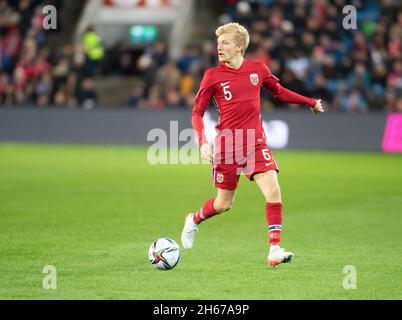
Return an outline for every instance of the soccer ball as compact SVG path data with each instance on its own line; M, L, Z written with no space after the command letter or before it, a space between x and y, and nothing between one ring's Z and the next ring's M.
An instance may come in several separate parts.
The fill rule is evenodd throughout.
M181 256L180 246L173 240L169 238L159 238L150 245L149 252L149 259L152 264L158 269L162 270L166 270L173 269L178 263Z

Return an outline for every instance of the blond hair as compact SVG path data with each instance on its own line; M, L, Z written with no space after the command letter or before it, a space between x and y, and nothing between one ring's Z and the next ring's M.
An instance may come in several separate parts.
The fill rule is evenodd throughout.
M248 32L246 28L241 25L237 23L227 23L217 28L215 32L216 36L218 37L223 34L229 33L233 33L234 35L233 39L234 39L236 45L244 46L241 52L241 53L243 57L248 46L250 41L250 37Z

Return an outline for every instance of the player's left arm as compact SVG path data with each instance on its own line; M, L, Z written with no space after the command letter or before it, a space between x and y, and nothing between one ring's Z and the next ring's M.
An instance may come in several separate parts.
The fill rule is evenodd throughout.
M315 99L304 96L283 87L279 84L279 79L272 74L267 66L262 61L263 81L263 88L269 91L272 96L280 101L288 103L304 105L308 105L314 113L318 113L325 112L321 103L321 99Z
M304 96L285 88L277 82L268 88L267 89L273 97L283 102L295 104L306 105L310 106L311 110L315 113L325 112L321 103L321 99L315 99Z

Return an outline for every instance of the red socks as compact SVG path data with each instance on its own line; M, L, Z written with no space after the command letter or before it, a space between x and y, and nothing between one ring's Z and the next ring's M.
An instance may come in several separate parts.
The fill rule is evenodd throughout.
M266 217L268 225L269 235L269 239L270 245L279 245L280 241L280 237L282 226L282 202L276 203L266 203ZM193 218L193 222L198 225L203 221L217 214L217 212L213 205L215 198L210 198L204 205L201 209L196 212Z
M269 239L270 245L279 245L280 241L280 237L282 226L282 203L278 202L280 203L266 203L266 215L269 233Z
M203 220L207 219L217 214L217 213L213 205L215 198L212 198L207 201L201 209L196 212L193 218L193 222L196 224L200 224Z

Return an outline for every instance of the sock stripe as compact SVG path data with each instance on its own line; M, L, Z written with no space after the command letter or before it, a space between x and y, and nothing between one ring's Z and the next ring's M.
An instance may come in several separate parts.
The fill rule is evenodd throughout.
M282 225L272 225L268 226L268 228L269 232L278 230L282 230Z
M198 225L198 224L207 219L213 216L218 213L213 206L213 205L215 198L211 198L195 213L193 219L194 223Z
M203 214L203 209L202 207L199 211L199 215L202 220L205 220L205 216Z

